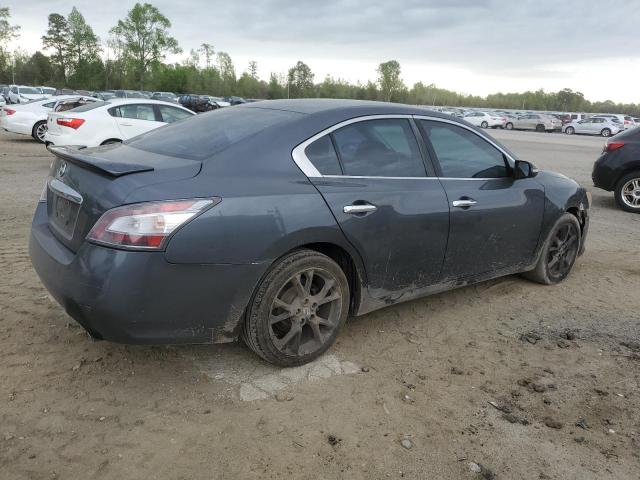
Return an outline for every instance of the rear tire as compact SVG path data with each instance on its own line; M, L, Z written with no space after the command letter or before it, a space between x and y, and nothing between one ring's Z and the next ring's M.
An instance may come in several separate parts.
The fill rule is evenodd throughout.
M46 121L38 121L34 126L32 130L32 136L37 142L41 143L45 143L44 137L48 130Z
M247 346L266 361L282 367L289 367L308 363L323 354L333 343L348 314L350 299L349 284L345 274L338 264L328 257L315 251L304 249L292 252L276 262L258 286L247 309L241 336Z
M616 202L621 209L628 212L636 213L640 213L640 171L636 171L623 176L616 184L614 192Z
M547 285L557 284L564 280L569 274L578 256L581 243L581 227L576 217L569 213L564 213L557 221L551 230L548 237L543 246L536 266L533 270L523 273L524 277L535 282Z
M607 128L603 128L605 129L602 129L601 134L602 137L607 137L611 136L611 130Z
M513 123L509 122L507 124L506 122L505 128L508 130L513 130Z
M567 127L565 130L565 134L569 135L573 135L575 133L575 129L572 127Z

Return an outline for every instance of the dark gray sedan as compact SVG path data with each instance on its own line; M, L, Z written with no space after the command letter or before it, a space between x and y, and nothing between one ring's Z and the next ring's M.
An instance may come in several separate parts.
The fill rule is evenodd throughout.
M56 156L32 224L30 253L34 267L52 296L94 337L125 343L214 343L241 339L266 361L285 366L307 363L330 347L348 315L360 315L399 302L517 272L539 283L554 284L565 279L583 248L588 228L590 203L586 193L576 182L559 174L538 171L482 131L461 120L425 109L395 104L334 100L263 101L216 111L166 126L119 145L88 149L52 148Z

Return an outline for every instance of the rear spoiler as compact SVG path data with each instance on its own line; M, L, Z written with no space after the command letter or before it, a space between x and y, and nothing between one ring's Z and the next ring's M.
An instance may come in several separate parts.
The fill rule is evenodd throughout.
M153 167L146 165L109 160L103 157L98 156L100 152L93 151L90 153L83 153L80 149L72 147L62 147L48 146L48 150L58 157L70 163L104 174L114 177L118 177L134 173L153 171Z

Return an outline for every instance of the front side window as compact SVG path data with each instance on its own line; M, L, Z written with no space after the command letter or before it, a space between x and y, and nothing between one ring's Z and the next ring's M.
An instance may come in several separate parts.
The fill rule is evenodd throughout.
M441 168L443 177L458 178L499 178L511 176L509 168L503 153L476 134L460 126L435 121L421 120L420 124L427 141L431 143Z
M362 121L341 128L332 133L345 174L351 176L406 177L424 177L426 173L417 142L412 130L411 125L407 119L382 119Z
M322 175L341 175L342 171L336 153L329 135L326 135L308 145L305 149L305 155Z

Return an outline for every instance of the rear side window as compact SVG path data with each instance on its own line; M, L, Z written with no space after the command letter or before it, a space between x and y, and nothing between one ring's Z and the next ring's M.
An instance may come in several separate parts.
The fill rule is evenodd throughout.
M154 106L150 104L131 104L129 105L123 105L110 109L110 113L115 117L149 121L156 121Z
M356 176L415 177L425 177L426 173L418 145L409 121L405 119L382 119L358 122L336 130L333 134L345 175Z
M303 114L288 111L257 108L234 107L217 110L196 116L183 122L178 122L136 137L132 141L124 142L132 147L158 154L201 160L211 156L246 138L257 134L267 128L283 124L301 117Z
M188 112L176 107L161 105L159 105L159 110L163 120L166 123L173 123L179 120L193 116L193 115Z
M341 175L342 171L333 144L329 135L325 135L312 143L305 148L305 155L322 175Z
M443 177L456 178L498 178L510 176L510 170L507 165L504 154L479 136L464 128L447 123L421 120L420 123L426 138L431 144L435 152L442 171Z

